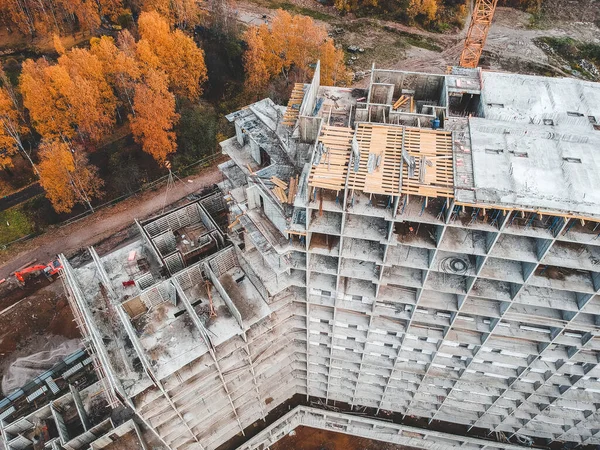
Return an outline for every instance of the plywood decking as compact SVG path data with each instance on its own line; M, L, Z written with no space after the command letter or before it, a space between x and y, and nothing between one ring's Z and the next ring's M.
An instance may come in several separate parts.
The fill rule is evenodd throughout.
M304 96L304 83L296 83L292 91L283 119L283 124L287 126L293 126L296 122L299 115L300 107L302 103Z
M414 178L409 178L407 165L403 164L402 185L402 193L412 195L431 197L454 197L452 146L452 136L450 132L424 129L417 129L405 128L404 148L410 155L415 157L416 167ZM425 175L421 175L423 156L426 160Z
M360 158L359 167L357 173L351 166L348 182L348 188L360 190L366 193L389 195L399 195L400 191L402 150L402 140L403 128L395 126L390 126L367 123L359 123L356 129L356 138L360 148ZM379 160L379 165L369 174L367 164L371 153Z
M351 149L351 143L354 132L351 128L324 126L319 140L324 146L327 152L323 154L318 165L313 165L309 177L309 186L319 188L324 188L339 191L344 189L347 175Z

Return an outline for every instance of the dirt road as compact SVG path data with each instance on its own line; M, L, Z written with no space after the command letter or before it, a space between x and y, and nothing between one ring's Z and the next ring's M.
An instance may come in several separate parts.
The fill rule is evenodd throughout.
M136 195L112 207L105 208L72 224L47 231L46 233L27 242L18 248L14 247L8 252L0 257L0 279L6 278L14 271L26 263L36 258L38 262L45 263L57 254L62 253L69 255L97 243L126 228L132 224L135 218L142 219L161 211L165 205L169 205L192 193L219 182L223 179L218 167L214 166L197 175L191 176L178 181L167 191L166 186Z

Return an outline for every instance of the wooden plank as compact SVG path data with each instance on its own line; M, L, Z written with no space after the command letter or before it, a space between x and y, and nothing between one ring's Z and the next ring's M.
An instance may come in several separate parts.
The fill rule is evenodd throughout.
M288 184L281 180L275 176L272 176L270 180L273 183L277 186L285 190L286 189L288 188Z

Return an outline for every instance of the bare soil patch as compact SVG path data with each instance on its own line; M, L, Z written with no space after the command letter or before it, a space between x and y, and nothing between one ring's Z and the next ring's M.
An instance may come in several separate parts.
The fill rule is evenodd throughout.
M273 450L285 450L289 449L300 450L413 450L413 448L355 436L302 426L295 428L292 436L288 435L269 447Z
M0 378L8 366L19 357L24 356L46 349L54 348L66 340L79 338L80 334L75 322L60 280L39 289L39 284L34 285L40 290L32 292L26 291L27 297L17 301L14 307L0 314ZM16 291L10 292L10 298L15 299L21 295Z

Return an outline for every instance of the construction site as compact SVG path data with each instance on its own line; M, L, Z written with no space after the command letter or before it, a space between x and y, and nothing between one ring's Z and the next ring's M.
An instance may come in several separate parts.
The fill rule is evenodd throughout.
M138 240L101 256L89 247L90 262L76 268L61 255L62 276L75 317L99 379L97 383L108 408L126 407L169 449L216 449L298 393L322 407L298 407L244 444L241 448L263 448L302 424L420 448L461 445L476 448L507 448L515 444L549 445L554 442L599 445L597 329L600 249L598 245L600 208L599 163L593 149L599 145L600 85L569 79L552 79L458 68L442 75L373 69L368 90L320 86L318 65L311 84L298 84L287 108L264 99L228 116L237 134L221 144L230 160L220 166L226 178L217 191L138 224ZM377 419L391 415L464 426L467 436L428 430ZM3 412L2 428L7 450L27 448L29 430ZM326 408L339 404L373 413L373 419ZM44 414L60 424L56 399ZM467 435L469 430L486 430L493 441ZM81 448L71 443L59 433L63 448ZM115 429L112 422L86 426Z
M60 254L56 260L17 273L37 270L60 279L85 347L0 401L0 449L109 449L256 450L286 448L311 449L307 430L348 435L358 440L338 448L513 450L525 447L561 449L600 446L600 154L600 83L489 71L477 68L496 2L482 1L492 9L475 11L459 67L450 67L444 75L372 67L366 88L321 86L321 63L317 63L310 83L296 83L286 107L265 98L226 116L236 134L219 145L229 160L218 165L224 181L187 202L135 223L135 238L106 251L90 247L76 261Z

